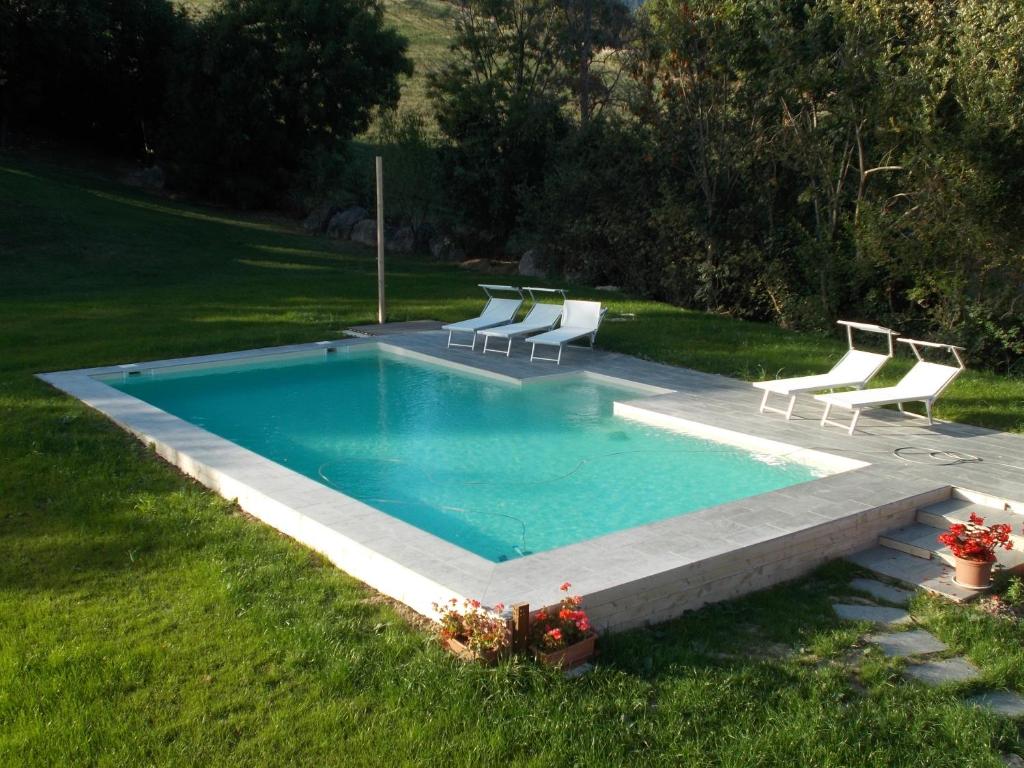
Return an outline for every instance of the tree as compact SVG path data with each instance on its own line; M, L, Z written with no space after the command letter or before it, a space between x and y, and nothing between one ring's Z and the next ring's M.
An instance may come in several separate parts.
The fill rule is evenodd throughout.
M173 181L194 190L245 205L277 204L312 157L343 153L346 142L367 128L373 107L395 105L399 95L398 76L413 73L405 38L384 27L381 6L372 0L228 0L199 22L190 40L177 53L160 145Z
M519 196L540 183L552 144L567 132L568 122L562 111L566 98L566 70L558 39L557 8L547 0L461 0L457 13L450 60L429 78L429 88L439 128L450 145L445 157L445 178L450 197L471 223L488 234L493 247L500 248L516 224L520 209Z
M568 106L571 95L578 97L578 114L583 125L608 98L616 70L605 60L595 69L595 50L622 44L631 16L618 0L460 0L449 61L430 77L429 87L439 127L450 145L445 161L446 181L450 196L474 226L485 232L492 248L500 248L517 224L524 199L537 193L554 146L568 134L572 121Z

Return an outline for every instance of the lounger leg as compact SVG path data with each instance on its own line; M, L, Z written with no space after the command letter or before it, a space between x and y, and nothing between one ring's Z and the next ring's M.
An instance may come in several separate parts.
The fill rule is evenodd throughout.
M532 344L531 347L531 353L530 362L532 363L534 360L534 358L536 350L536 344Z
M475 351L475 345L477 337L477 333L473 331L472 341L470 347L471 351Z
M564 346L564 345L560 344L558 348L558 353L556 363L556 365L560 365L560 362Z
M447 348L449 349L451 348L451 344L453 331L450 330L448 339Z
M759 409L759 413L763 414L764 413L768 397L770 393L769 390L765 390Z
M791 395L790 402L788 408L785 415L786 420L790 420L792 415L796 400L796 395Z
M490 336L485 335L484 339L484 346L483 344L482 354L486 354L488 350L488 344Z
M925 403L927 416L929 425L933 425L934 423L932 413L932 400L926 400Z
M826 404L820 424L821 427L824 427L828 421L828 418L830 414L831 407L831 403L826 403Z
M506 357L509 357L513 341L511 335L508 339L508 345L506 351Z
M849 435L853 435L855 431L861 412L860 408L853 411L853 416L848 432Z

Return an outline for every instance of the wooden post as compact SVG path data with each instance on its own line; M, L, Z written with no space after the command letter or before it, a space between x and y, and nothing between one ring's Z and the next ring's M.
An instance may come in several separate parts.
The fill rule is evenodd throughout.
M383 200L383 181L382 158L378 155L375 159L376 179L376 222L377 244L378 282L378 324L384 324L386 317L385 274L385 255L384 248L385 244Z
M529 644L529 636L530 612L528 603L519 603L511 606L512 614L512 648L513 652L526 650Z

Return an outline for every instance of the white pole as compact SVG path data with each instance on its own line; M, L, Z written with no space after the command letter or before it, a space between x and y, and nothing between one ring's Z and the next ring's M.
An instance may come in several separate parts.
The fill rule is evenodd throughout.
M376 222L377 244L378 282L378 324L384 324L386 316L384 241L383 183L382 157L378 156L375 158L376 176Z

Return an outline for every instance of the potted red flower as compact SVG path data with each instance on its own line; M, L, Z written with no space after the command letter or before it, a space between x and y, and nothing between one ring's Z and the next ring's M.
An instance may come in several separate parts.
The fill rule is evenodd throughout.
M990 586L992 569L996 559L995 550L1000 547L1007 550L1012 549L1011 528L1010 524L999 524L985 525L983 518L972 512L967 523L951 523L949 530L938 537L939 541L949 547L955 558L955 580L958 585L973 589L986 589Z
M565 594L556 609L542 609L532 616L530 628L531 648L536 658L545 664L570 668L583 663L593 656L596 639L596 634L592 628L588 616L582 608L582 598L577 595L569 595L570 583L566 582L559 588Z
M507 620L502 614L504 606L500 603L489 609L483 607L479 600L471 599L464 600L460 611L456 598L452 598L446 605L433 604L433 608L439 615L440 628L439 633L443 644L459 658L466 661L478 660L492 665L509 650L511 643L511 632Z

